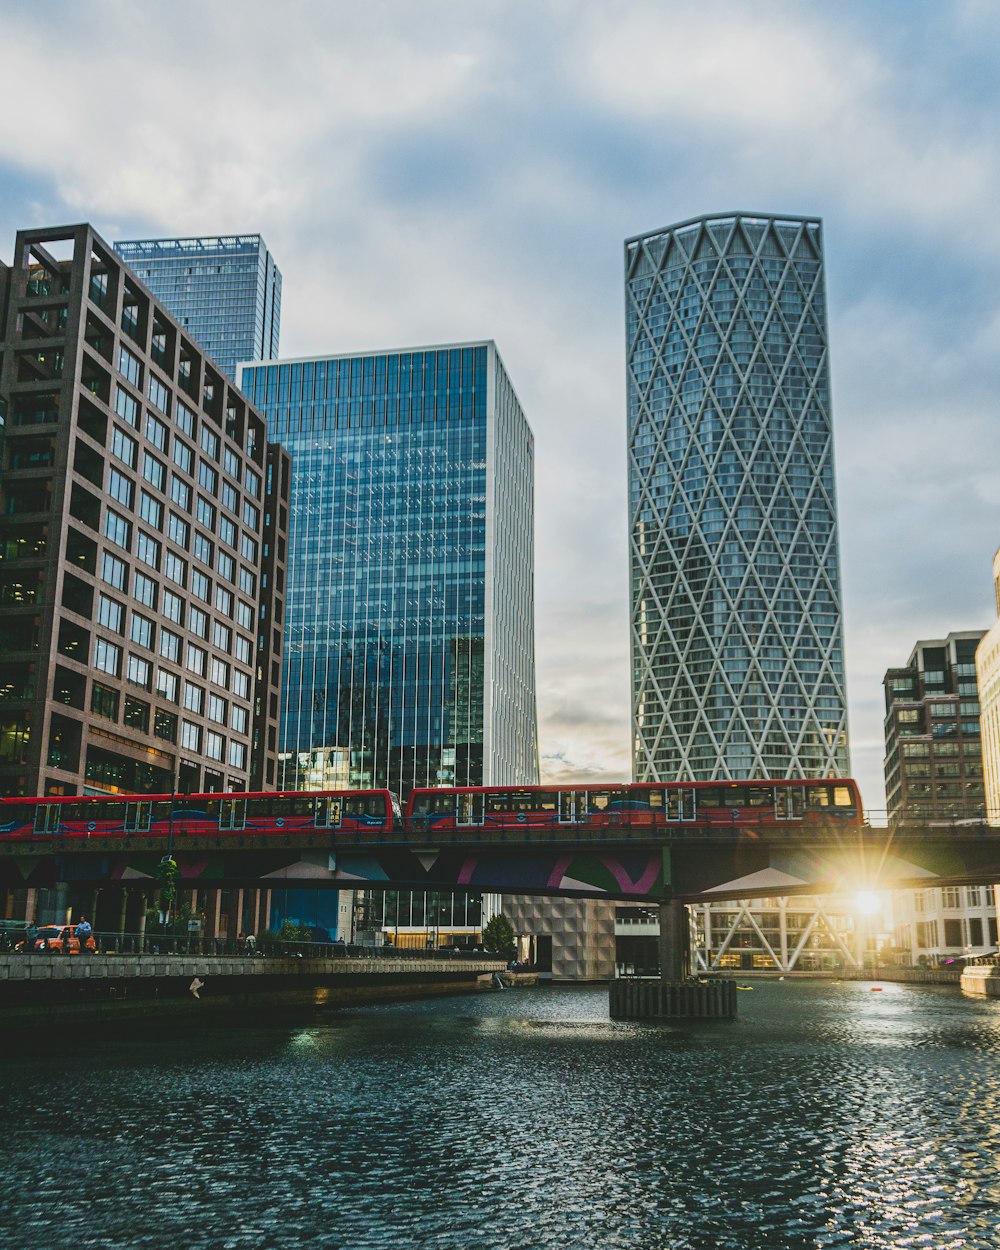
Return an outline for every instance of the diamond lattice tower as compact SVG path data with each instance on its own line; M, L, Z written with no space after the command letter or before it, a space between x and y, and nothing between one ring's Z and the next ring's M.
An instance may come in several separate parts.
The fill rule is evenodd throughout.
M848 772L846 703L821 222L815 219L728 213L696 219L626 241L626 276L634 769L637 780L699 780L836 775Z

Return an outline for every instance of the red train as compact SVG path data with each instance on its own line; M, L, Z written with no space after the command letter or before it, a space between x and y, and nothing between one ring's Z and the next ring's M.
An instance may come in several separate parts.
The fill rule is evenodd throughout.
M412 791L404 816L397 797L389 790L221 794L12 798L0 799L0 839L144 835L212 837L247 834L280 836L305 830L373 834L518 829L612 829L620 826L686 829L722 826L738 831L741 827L860 828L864 818L856 783L849 779L793 781L499 787L421 788Z

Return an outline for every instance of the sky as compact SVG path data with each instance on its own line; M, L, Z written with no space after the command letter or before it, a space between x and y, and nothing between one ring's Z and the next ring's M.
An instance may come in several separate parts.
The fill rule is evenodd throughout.
M452 0L284 1L173 0L168 8L135 0L0 0L6 107L0 111L0 258L10 261L16 229L89 220L106 239L262 232L283 273L282 354L288 357L494 338L535 433L537 671L543 777L551 781L621 779L630 775L623 239L701 214L739 210L821 216L824 220L852 764L868 808L883 808L882 679L887 667L905 664L916 640L990 626L996 617L990 561L1000 542L1000 228L995 217L1000 200L1000 4L987 0Z

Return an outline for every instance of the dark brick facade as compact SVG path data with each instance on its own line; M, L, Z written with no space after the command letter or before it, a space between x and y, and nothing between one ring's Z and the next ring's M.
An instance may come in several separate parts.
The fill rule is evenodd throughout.
M0 793L159 792L273 788L275 781L290 460L283 450L267 441L264 420L94 231L81 225L19 232L11 268L0 267L0 418L6 409L0 470Z

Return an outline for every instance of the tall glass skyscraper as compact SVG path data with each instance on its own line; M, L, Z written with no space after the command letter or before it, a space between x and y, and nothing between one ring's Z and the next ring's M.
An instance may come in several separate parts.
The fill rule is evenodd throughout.
M538 765L534 672L533 577L533 437L493 342L253 365L242 370L242 386L266 414L270 434L292 454L284 679L280 747L291 770L286 780L393 789L405 796L414 785L525 784L537 781Z
M279 354L281 275L260 234L233 236L122 241L113 246L145 284L233 382L239 363L274 358Z
M738 213L699 218L631 239L625 243L627 330L632 665L635 775L638 780L725 779L835 775L848 772L846 704L821 221L815 219Z

